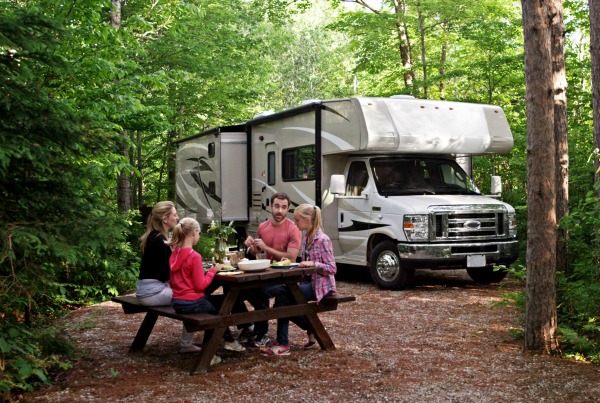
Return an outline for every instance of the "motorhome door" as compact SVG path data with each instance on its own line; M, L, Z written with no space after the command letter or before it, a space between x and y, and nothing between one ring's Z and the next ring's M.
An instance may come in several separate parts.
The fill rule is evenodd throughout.
M345 197L338 200L338 223L340 247L345 259L361 262L366 261L366 254L370 223L371 207L371 199L370 194L373 188L373 184L365 161L353 161L350 165L346 180L346 190Z

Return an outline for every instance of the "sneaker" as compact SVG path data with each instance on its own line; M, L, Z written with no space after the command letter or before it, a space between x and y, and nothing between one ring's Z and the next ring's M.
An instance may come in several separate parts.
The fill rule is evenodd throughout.
M246 350L237 340L234 340L230 342L227 341L225 342L224 347L225 349L231 351L242 352Z
M266 347L261 349L261 353L266 355L283 356L289 356L290 354L290 346L283 346L276 343L271 347Z
M308 332L307 334L308 336L308 341L303 347L304 351L305 350L313 349L318 347L318 344L313 334Z
M241 332L237 339L240 344L245 344L255 340L256 338L254 331L249 328L244 328Z
M188 346L180 346L178 353L180 354L197 353L201 351L201 349L200 347L193 344L192 344Z
M268 335L266 334L259 340L257 340L253 343L255 347L263 348L265 347L269 347L272 343L272 342Z
M210 365L214 365L222 362L222 360L220 356L214 355L212 359L211 360Z

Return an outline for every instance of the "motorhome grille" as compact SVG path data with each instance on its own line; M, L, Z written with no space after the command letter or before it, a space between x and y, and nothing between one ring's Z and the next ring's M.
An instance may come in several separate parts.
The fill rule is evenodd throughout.
M434 240L440 241L457 240L474 240L497 239L497 236L506 236L505 221L506 223L504 211L464 212L445 212L435 211L432 223L434 227L432 233L436 235Z

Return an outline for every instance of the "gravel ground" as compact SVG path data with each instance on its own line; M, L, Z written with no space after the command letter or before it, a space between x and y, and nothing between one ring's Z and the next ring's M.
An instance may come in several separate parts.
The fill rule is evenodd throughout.
M248 402L252 401L291 402L571 402L600 401L600 367L555 357L529 355L522 352L522 342L511 335L510 329L519 330L518 311L512 306L499 306L505 292L518 291L520 287L505 280L503 287L474 284L464 271L418 272L414 286L404 291L382 291L371 283L366 272L344 267L338 270L338 293L355 295L358 301L340 305L339 310L319 315L337 347L334 351L302 350L306 335L291 324L292 355L288 357L263 357L254 348L242 353L220 352L224 362L212 367L208 374L188 375L194 357L176 354L181 323L161 317L143 353L129 354L128 348L142 319L141 315L123 315L120 305L109 302L80 309L66 317L68 331L83 354L70 371L57 374L54 385L19 397L22 401L83 402L109 401L114 402ZM275 337L275 322L271 321L270 336Z

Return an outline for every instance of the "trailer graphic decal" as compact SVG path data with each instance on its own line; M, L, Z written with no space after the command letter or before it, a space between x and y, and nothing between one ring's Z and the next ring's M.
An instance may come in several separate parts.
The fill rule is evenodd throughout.
M339 232L347 232L364 231L377 228L390 226L390 224L371 223L367 222L364 222L352 220L352 225L347 227L340 227L338 228Z

